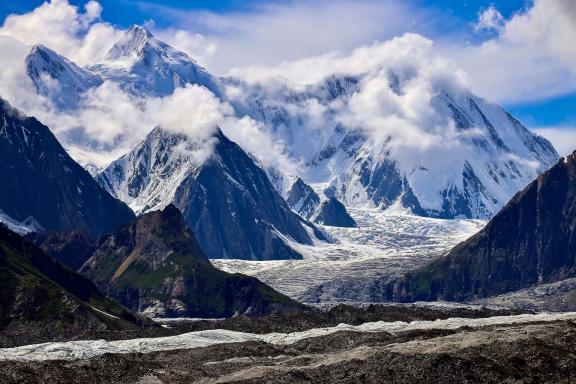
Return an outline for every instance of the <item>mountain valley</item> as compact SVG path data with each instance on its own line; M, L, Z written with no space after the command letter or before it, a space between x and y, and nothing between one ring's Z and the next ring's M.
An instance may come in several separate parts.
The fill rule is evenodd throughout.
M576 7L567 0L474 4L433 2L315 1L198 2L117 2L44 0L40 6L0 4L0 176L0 383L110 383L143 384L200 383L574 383L576 379L576 153L574 122L573 24Z

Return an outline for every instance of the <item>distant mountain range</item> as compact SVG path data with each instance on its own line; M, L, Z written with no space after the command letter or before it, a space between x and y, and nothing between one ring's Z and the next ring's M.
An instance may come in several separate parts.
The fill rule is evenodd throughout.
M137 97L168 95L185 84L197 84L205 87L234 107L238 116L249 116L262 124L271 135L285 144L288 156L304 165L299 175L282 175L282 170L274 170L282 178L299 177L307 184L348 206L363 206L406 210L419 215L443 218L465 217L472 218L491 218L519 190L556 162L558 154L547 140L532 133L501 107L480 98L465 89L453 89L437 85L429 107L431 114L440 118L455 129L458 144L439 150L408 153L393 151L386 140L376 140L364 131L344 126L336 117L356 93L360 92L368 75L333 75L313 84L298 88L286 83L271 87L248 83L238 78L213 76L191 58L157 39L143 27L133 25L100 62L81 68L44 47L34 47L27 59L28 72L39 93L52 98L57 105L66 100L75 100L87 87L99 87L100 80L113 82ZM391 72L382 75L392 93L402 97L411 80L409 75ZM318 130L317 123L301 112L308 105L317 105L324 128ZM47 77L57 81L60 94L52 96L43 84ZM290 184L274 182L281 194L286 197ZM235 89L242 95L241 99L227 96L227 89Z

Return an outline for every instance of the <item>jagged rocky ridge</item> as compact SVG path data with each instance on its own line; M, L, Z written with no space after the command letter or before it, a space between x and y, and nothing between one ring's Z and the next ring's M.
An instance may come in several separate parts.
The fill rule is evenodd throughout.
M147 137L145 141L128 154L111 164L99 177L100 184L113 194L126 202L139 214L163 208L172 202L181 210L187 223L195 234L204 253L211 258L227 258L260 260L302 258L289 244L289 240L304 244L312 244L314 238L326 240L323 234L312 225L293 213L271 183L266 174L239 146L231 141L220 131L215 134L212 148L200 155L195 142L183 134L175 134L157 127Z
M46 255L38 248L0 223L0 344L8 345L16 341L20 343L26 340L37 343L54 337L69 336L76 336L88 331L134 329L144 324L145 320L136 316L110 299L104 297L88 279L70 270Z
M387 298L397 301L440 300L461 301L492 296L525 288L576 277L576 153L562 159L552 168L540 176L512 199L480 232L458 245L446 255L415 271L408 274L387 288Z
M196 242L194 234L188 229L181 214L176 207L170 205L161 211L155 211L142 215L135 221L122 227L113 233L81 246L85 239L78 240L78 235L64 236L34 236L39 245L55 257L61 257L71 265L78 265L80 261L86 260L79 269L80 273L89 278L109 297L115 299L130 309L156 316L169 317L228 317L238 315L259 316L278 311L300 311L304 307L254 278L238 274L229 274L213 267ZM65 251L75 246L77 259Z
M104 234L133 219L134 215L127 205L116 199L96 183L89 173L73 160L67 153L47 127L34 118L25 116L0 98L0 180L4 180L0 192L0 212L17 222L28 222L34 229L57 230L67 230L82 229L95 236Z
M300 178L297 178L292 185L287 194L286 201L291 208L301 216L308 219L312 218L316 212L321 202L319 195L308 185Z

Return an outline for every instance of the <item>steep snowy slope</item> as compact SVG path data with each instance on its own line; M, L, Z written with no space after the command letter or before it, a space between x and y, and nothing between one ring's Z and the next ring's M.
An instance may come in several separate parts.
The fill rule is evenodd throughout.
M213 77L208 73L191 58L184 53L176 50L170 46L152 36L150 32L141 26L134 25L129 28L121 39L115 43L103 60L89 67L89 69L98 74L103 78L117 83L123 88L137 96L168 96L177 88L191 83L205 86L210 89L215 89Z
M265 173L240 147L218 131L213 138L213 145L208 148L180 134L174 134L157 127L148 136L145 141L131 152L113 163L99 176L99 182L113 194L127 203L139 214L163 208L173 202L183 213L187 223L196 235L203 251L209 258L227 258L261 260L272 259L302 258L286 243L287 239L303 244L312 244L314 238L324 238L318 230L293 213L272 185Z
M75 64L48 48L42 45L35 45L26 57L25 61L27 74L34 84L38 93L51 99L57 107L65 109L76 107L80 99L81 93L93 87L97 87L104 81L97 75L88 70L79 67Z

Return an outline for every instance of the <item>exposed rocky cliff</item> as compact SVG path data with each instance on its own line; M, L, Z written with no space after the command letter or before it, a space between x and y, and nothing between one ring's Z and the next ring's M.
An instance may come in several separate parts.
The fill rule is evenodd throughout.
M143 215L134 222L123 227L117 231L94 242L92 255L81 268L80 272L94 281L103 292L134 310L164 317L227 317L237 315L258 316L278 311L295 311L305 309L300 304L275 291L255 278L237 274L229 274L215 268L201 250L193 233L189 231L182 215L175 206L170 205L162 211L155 211Z
M569 278L576 277L576 153L562 159L552 168L540 176L512 199L480 232L458 245L446 255L407 275L388 288L388 297L398 301L437 300L467 300L486 297Z
M70 157L47 127L34 118L24 116L0 98L0 179L2 183L0 190L0 212L19 222L34 222L36 228L63 231L82 229L95 236L104 234L133 219L134 215L128 206L112 196L95 182L91 175Z

